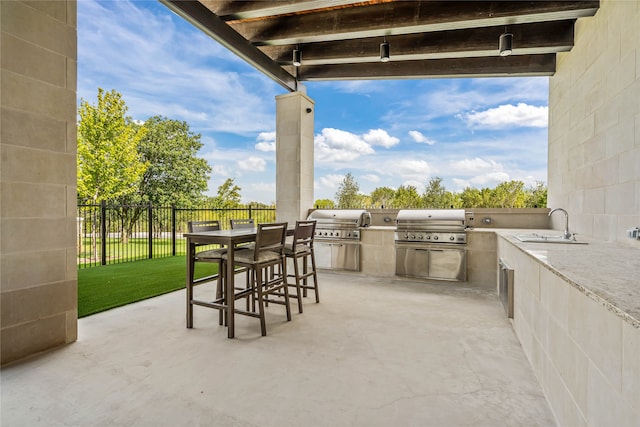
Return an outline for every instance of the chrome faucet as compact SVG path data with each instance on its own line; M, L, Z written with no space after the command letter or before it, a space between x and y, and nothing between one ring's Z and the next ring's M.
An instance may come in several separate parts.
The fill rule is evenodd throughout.
M557 211L562 211L560 212L564 213L565 219L565 228L563 234L563 238L566 239L571 239L572 235L569 231L569 218L568 214L566 210L562 208L555 208L549 212L548 216L551 217L552 214Z

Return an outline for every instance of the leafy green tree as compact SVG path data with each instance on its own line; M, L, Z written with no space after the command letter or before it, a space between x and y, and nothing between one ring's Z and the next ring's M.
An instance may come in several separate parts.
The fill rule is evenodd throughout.
M216 196L209 198L209 201L214 208L225 209L234 208L240 205L241 198L240 194L241 188L236 185L233 178L228 178L225 182L218 187L217 194Z
M475 208L482 207L482 197L480 189L470 187L466 187L459 195L461 202L461 207L468 208Z
M318 199L314 202L314 206L319 209L334 209L335 207L335 203L333 200L329 199Z
M421 207L422 201L420 196L415 186L408 185L408 186L401 185L396 191L393 201L393 206L399 208L417 208Z
M512 180L513 181L503 182L497 185L493 192L492 202L493 206L490 207L513 208L521 208L525 206L524 182Z
M150 203L155 206L164 206L174 204L183 207L193 206L205 198L204 193L208 187L208 180L211 169L206 160L196 156L201 148L200 135L191 133L187 123L158 116L150 117L142 126L145 130L144 136L140 141L138 149L141 159L147 163L148 167L137 184L137 192L118 198L123 207L120 211L123 228L127 231L123 238L130 235L133 226L146 209L143 205ZM162 221L167 216L160 215L152 219L156 229L161 231L165 225Z
M441 209L459 207L461 204L459 197L448 191L446 189L442 184L442 178L438 177L434 177L429 182L425 189L422 199L422 206L426 208L443 208Z
M347 173L341 184L339 185L338 190L335 196L339 207L347 209L352 208L357 208L362 206L362 198L359 192L359 185L351 173Z
M121 94L113 90L108 93L99 87L97 97L97 104L93 105L82 99L79 109L77 160L77 200L84 202L89 201L95 204L102 200L114 200L135 193L137 189L137 185L149 165L142 160L137 147L147 130L135 124L131 118L126 116L127 108ZM96 225L97 217L91 221L91 237L93 253L97 253ZM126 237L128 237L124 227L121 234L126 243Z
M99 87L97 97L97 104L93 105L82 99L79 109L80 120L78 125L77 184L79 201L89 201L96 203L100 200L111 200L135 192L139 181L148 167L138 152L138 145L147 130L135 124L131 118L126 116L127 108L121 94L113 90L108 93Z
M371 206L390 207L393 201L395 194L395 190L389 187L378 187L372 192L370 196L371 200Z
M547 207L547 189L546 185L542 182L537 181L535 187L526 192L526 201L525 203L526 207L534 208L535 207L542 208Z
M156 205L167 205L172 203L182 206L191 206L203 200L204 194L208 187L208 181L211 168L205 159L196 157L203 145L200 141L201 135L190 132L188 123L182 121L172 120L165 117L154 116L148 119L143 126L147 130L139 145L139 151L142 157L149 165L141 180L139 187L139 193L145 201L149 201Z

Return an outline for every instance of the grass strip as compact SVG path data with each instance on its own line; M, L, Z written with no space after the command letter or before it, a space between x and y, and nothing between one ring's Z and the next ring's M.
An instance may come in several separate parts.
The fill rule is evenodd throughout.
M184 256L177 256L87 268L78 270L78 318L83 317L184 288L186 273L186 261ZM195 276L197 278L217 272L217 265L208 263L196 263Z

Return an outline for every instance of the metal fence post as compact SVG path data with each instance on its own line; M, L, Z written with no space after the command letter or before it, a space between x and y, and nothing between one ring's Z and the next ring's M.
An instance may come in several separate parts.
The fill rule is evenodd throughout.
M102 199L101 204L101 217L100 221L101 225L101 265L106 265L107 261L106 245L107 241L106 213L106 201Z
M152 220L153 214L153 209L151 200L148 204L148 258L151 259L153 258L153 218Z
M175 204L171 204L171 210L172 232L172 256L176 256L176 209Z
M249 204L248 209L248 217L251 218L252 218L252 209L251 204Z

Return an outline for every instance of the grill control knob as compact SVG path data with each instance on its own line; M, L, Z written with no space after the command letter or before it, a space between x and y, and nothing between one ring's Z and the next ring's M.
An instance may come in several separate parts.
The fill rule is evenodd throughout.
M434 240L438 240L439 239L437 235L433 237Z
M450 236L450 240L453 241L455 240L455 237L454 236Z
M428 234L426 237L426 240L430 240L431 238L430 234L429 236Z

